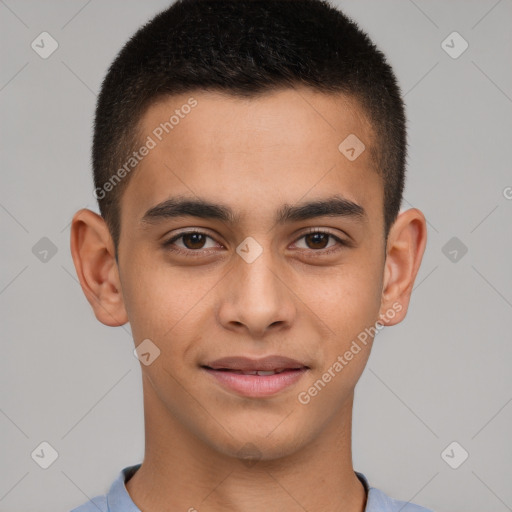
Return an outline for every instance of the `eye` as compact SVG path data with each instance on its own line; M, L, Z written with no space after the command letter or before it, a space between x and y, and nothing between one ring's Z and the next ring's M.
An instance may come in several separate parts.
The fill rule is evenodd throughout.
M213 249L223 247L206 233L197 230L185 231L174 236L163 244L164 248L179 254L190 256L201 256ZM323 255L338 251L341 246L350 246L349 242L343 240L332 233L315 228L310 230L299 238L294 245L300 249L313 254Z
M164 247L178 253L183 253L189 255L200 255L205 250L214 248L220 245L210 236L203 232L194 230L192 231L183 232L174 236L169 240L164 243Z
M312 250L313 252L330 253L338 250L340 246L348 246L348 243L337 236L327 231L323 231L318 229L313 229L301 236L295 244L296 247L307 250ZM304 240L304 242L299 242L300 240Z

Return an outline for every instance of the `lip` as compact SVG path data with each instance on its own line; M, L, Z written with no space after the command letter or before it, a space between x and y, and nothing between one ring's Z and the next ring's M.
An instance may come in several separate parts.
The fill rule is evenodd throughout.
M234 356L221 358L208 363L204 365L215 370L223 369L247 371L256 371L254 370L270 371L278 369L295 369L308 368L305 364L293 359L283 356L273 355L257 359L240 356Z
M259 359L254 359L236 356L218 359L202 366L203 370L211 376L223 387L243 396L252 397L265 397L274 395L296 384L309 369L306 365L296 360L281 356L270 356ZM270 375L248 375L237 372L249 372L258 371L280 371Z

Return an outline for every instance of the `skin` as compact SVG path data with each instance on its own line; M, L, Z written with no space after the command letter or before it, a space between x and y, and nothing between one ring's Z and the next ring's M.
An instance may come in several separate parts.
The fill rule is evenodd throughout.
M365 490L352 470L351 429L354 388L368 360L373 339L305 406L296 397L319 379L365 328L379 323L389 326L399 323L405 316L426 243L426 221L421 211L413 208L400 213L384 243L383 182L373 168L370 150L375 142L372 131L355 102L345 96L320 93L304 88L275 91L255 99L241 99L205 91L162 99L148 109L141 121L143 139L193 96L199 103L139 164L121 198L121 230L118 264L109 232L103 219L90 210L77 211L72 222L71 251L81 286L99 321L112 327L130 322L136 346L149 337L161 352L151 365L142 365L146 439L144 464L126 485L130 496L141 510L256 511L363 512L366 501ZM247 398L223 389L199 366L209 360L232 355L257 358L275 354L298 359L310 368L295 385L267 398ZM176 195L205 199L230 207L239 218L236 224L188 216L149 222L140 221L148 209ZM276 225L275 214L281 207L331 197L336 193L364 207L366 218L327 216ZM352 132L366 144L366 150L354 161L349 161L337 147ZM238 255L235 248L249 235L262 247L262 254L250 264ZM177 240L173 246L189 252L181 256L162 244L173 236L194 227L212 238ZM315 243L307 234L307 228L316 228L350 242L347 247L326 236ZM250 465L239 452L251 442L254 459Z

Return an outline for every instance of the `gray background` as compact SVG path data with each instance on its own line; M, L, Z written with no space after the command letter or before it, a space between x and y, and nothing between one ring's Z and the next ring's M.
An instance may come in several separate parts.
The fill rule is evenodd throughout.
M441 512L463 510L467 512L512 510L511 462L512 400L511 372L512 254L511 232L512 206L512 72L512 1L349 0L338 4L354 18L388 57L397 74L407 102L410 152L404 207L420 207L429 221L429 240L406 321L379 334L367 368L357 388L354 421L354 468L365 473L372 484L396 498L413 501ZM134 357L129 327L109 328L97 322L78 285L69 250L69 223L74 212L83 206L95 209L90 172L91 129L96 96L107 67L126 40L144 22L168 5L168 1L24 1L0 0L2 66L0 71L1 159L0 217L2 234L0 301L2 320L2 356L0 360L0 511L65 511L106 490L121 468L143 460L143 413L139 363ZM58 451L58 459L45 471L32 460L31 452L44 440ZM43 31L50 32L60 46L48 59L41 59L30 44ZM470 44L457 60L447 55L440 43L455 30ZM447 464L440 453L455 440L470 454L457 470ZM46 236L58 251L42 260L40 241ZM458 447L450 459L457 461L461 453ZM458 246L444 246L455 236ZM448 253L457 249L457 261ZM461 258L461 244L468 248Z

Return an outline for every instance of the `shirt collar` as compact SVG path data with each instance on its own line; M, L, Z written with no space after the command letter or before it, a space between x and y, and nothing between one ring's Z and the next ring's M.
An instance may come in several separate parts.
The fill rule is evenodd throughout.
M141 463L124 468L120 473L117 478L113 483L107 495L108 512L141 512L139 508L135 505L127 491L125 483L131 478L140 467Z
M120 473L117 478L112 484L107 496L108 512L141 512L133 502L126 488L126 483L135 473L140 468L141 463L124 468ZM381 491L370 486L367 479L364 474L356 471L355 474L364 486L367 496L367 502L364 512L393 512L396 508L396 502Z

